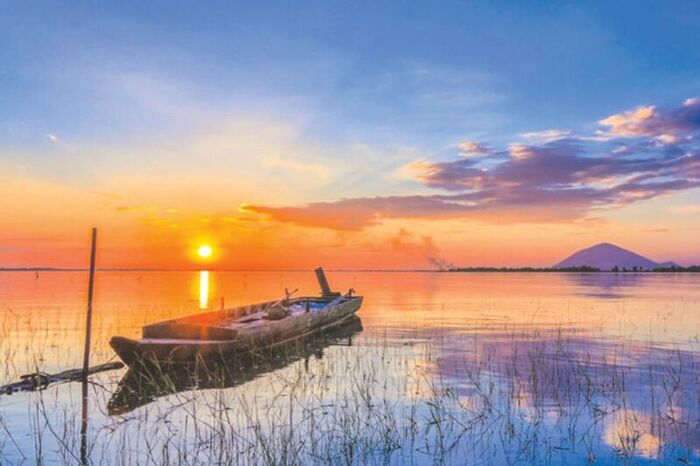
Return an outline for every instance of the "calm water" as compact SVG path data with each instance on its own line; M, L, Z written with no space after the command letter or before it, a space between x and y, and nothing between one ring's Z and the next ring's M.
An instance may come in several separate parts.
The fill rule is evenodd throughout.
M697 463L700 453L700 277L689 275L364 273L338 272L327 274L334 289L355 288L366 300L359 313L362 328L347 329L297 349L285 357L220 380L179 380L172 376L163 388L144 392L130 388L125 369L97 376L90 390L89 454L93 464L562 464ZM115 358L106 341L113 335L139 336L142 324L221 306L222 298L227 306L280 298L285 287L316 295L317 286L312 272L102 273L97 278L92 363L106 362ZM86 273L0 273L0 382L12 381L25 372L63 370L81 365ZM80 384L63 384L41 392L0 395L0 463L76 463L79 455Z

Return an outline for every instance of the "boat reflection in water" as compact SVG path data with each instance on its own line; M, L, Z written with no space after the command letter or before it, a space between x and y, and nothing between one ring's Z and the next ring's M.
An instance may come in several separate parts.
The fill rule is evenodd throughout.
M307 360L313 356L322 359L324 349L330 346L351 346L353 337L363 330L360 317L354 316L342 324L322 332L299 338L284 345L279 345L253 353L247 352L229 359L224 363L206 361L202 358L188 366L173 366L152 364L136 365L130 368L119 383L108 404L108 412L112 415L123 414L154 401L159 397L190 390L207 389L220 389L238 386L265 374L273 372L301 360Z

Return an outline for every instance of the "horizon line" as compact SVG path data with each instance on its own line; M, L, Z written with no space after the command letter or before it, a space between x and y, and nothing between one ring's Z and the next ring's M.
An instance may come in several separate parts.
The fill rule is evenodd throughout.
M426 269L422 268L406 269L373 269L369 268L359 269L343 269L323 268L328 272L378 272L407 273L411 272L422 273L449 273L472 272L522 272L595 273L625 273L623 270L616 271L591 268L593 270L573 270L565 268L526 266L471 266L467 267L454 267L446 269ZM102 268L95 268L96 272L200 272L204 271L213 272L311 272L315 269L297 268L248 269L210 268L133 268L106 267ZM89 267L59 267L30 266L26 267L0 267L0 272L89 272ZM689 268L699 267L698 264L685 267L681 267L679 272ZM654 273L654 269L636 271L642 273ZM626 272L634 272L632 269Z

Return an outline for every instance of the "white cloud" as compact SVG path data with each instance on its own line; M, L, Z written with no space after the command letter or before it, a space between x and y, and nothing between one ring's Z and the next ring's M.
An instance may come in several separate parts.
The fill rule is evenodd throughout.
M550 129L541 131L520 133L520 136L526 139L533 140L537 142L550 142L562 139L571 136L572 132L568 130Z
M488 155L492 152L487 145L479 142L473 141L465 141L458 145L459 150L459 154L464 157L478 157Z

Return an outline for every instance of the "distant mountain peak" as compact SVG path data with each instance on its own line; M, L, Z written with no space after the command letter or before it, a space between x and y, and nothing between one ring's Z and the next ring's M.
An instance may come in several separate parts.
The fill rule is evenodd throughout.
M605 242L600 243L576 252L554 266L556 268L591 267L606 271L617 269L634 269L635 267L642 270L651 270L671 264L671 262L658 263L641 255L611 243Z
M606 249L604 248L620 251L624 251L629 252L633 254L635 254L635 253L612 243L606 242L602 242L597 244L596 244L585 249L583 250L602 249Z

